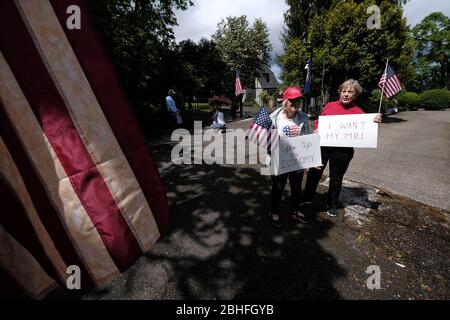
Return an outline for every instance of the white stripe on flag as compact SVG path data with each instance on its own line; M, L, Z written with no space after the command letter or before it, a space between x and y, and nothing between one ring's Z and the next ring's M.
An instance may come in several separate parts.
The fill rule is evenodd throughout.
M70 114L74 124L90 155L129 227L139 244L143 252L148 251L160 236L158 228L150 208L135 176L114 135L100 107L93 91L72 49L51 5L48 0L16 0L23 18L41 55L56 86ZM103 137L113 137L108 140Z

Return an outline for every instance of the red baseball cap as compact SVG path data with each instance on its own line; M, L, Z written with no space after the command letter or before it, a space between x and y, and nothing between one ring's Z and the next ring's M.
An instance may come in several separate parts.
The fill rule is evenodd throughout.
M286 89L283 93L283 99L287 99L292 100L304 97L300 89L301 88L297 86L293 86Z

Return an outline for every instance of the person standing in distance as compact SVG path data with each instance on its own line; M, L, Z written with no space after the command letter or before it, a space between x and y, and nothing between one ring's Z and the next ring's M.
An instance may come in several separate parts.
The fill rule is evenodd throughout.
M171 130L176 129L178 125L178 119L180 111L177 107L174 99L175 91L171 89L168 92L168 96L166 96L166 104L169 114L169 126Z

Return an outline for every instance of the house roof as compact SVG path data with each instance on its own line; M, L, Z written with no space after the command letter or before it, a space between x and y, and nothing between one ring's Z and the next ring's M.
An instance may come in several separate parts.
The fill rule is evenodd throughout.
M267 89L272 88L276 88L280 87L280 84L276 78L273 72L269 67L265 66L264 66L262 72L261 70L260 75L257 79L258 83L257 88Z

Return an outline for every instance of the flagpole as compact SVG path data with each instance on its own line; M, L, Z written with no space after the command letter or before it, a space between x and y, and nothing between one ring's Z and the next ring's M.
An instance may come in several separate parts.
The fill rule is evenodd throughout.
M324 82L324 77L325 69L324 71L325 63L325 59L326 55L324 55L323 60L322 78L321 85L321 101L320 112L321 112L324 105L324 92L323 88Z
M382 91L381 93L379 106L378 113L380 113L381 109L382 102L384 91L385 85L387 80L387 71L388 63L389 59L388 58L386 64L385 69L383 75L385 75L386 73L386 78L383 84Z

